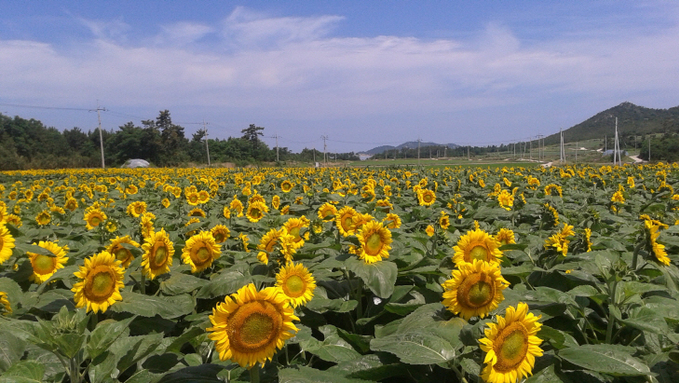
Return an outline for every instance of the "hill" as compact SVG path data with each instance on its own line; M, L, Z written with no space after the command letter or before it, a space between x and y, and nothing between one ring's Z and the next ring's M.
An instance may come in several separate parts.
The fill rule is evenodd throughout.
M386 151L397 149L399 150L404 149L415 149L419 146L417 141L410 141L399 145L398 146L384 145L376 147L364 152L372 155L384 153ZM431 146L438 147L442 147L446 146L452 149L459 147L459 145L451 143L445 144L440 144L432 142L419 142L420 148L423 148Z
M615 117L618 117L618 132L620 136L642 135L652 133L675 132L679 131L679 106L667 109L655 109L638 106L629 102L624 102L616 106L603 111L584 121L564 131L564 140L567 142L582 141L590 139L602 139L606 136L612 139L615 129ZM559 133L545 137L544 145L559 144L560 140Z

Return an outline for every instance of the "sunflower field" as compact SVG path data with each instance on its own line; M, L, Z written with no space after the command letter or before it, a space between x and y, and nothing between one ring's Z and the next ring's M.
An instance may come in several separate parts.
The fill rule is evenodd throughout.
M481 382L679 382L679 193L679 164L654 165L473 168L391 168L129 169L0 172L0 382Z

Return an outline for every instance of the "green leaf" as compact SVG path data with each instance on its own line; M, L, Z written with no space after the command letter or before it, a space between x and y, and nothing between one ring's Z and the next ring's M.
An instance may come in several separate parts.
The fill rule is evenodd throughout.
M16 337L9 332L10 331L0 331L0 372L6 370L21 358L24 352L26 345L22 340Z
M197 278L191 275L180 273L173 273L169 279L165 280L160 283L160 288L163 293L169 295L177 295L191 292L205 285L207 281L203 279Z
M388 261L382 261L372 264L368 264L356 258L349 258L346 262L347 268L361 278L374 294L383 299L389 298L393 292L397 277L398 271L396 264Z
M119 321L107 321L99 323L90 335L86 348L90 358L94 359L109 348L110 345L121 336L127 336L129 333L129 325L136 317L135 316Z
M111 306L111 310L115 312L126 312L145 317L152 317L158 314L165 319L173 319L190 313L194 310L195 303L192 297L186 294L168 297L147 296L142 294L126 291L121 292L123 300Z
M335 371L323 371L308 367L302 366L295 366L279 370L278 376L279 383L317 383L322 382L345 383L368 383L369 381L358 379L348 378L343 376L339 376Z
M346 341L340 337L335 326L329 325L318 328L324 335L324 339L322 342L312 337L300 341L300 346L304 350L314 354L323 360L336 363L356 359L361 355Z
M342 313L351 311L355 309L358 303L356 300L330 299L318 297L314 297L312 300L307 303L306 308L312 311L322 314L329 311Z
M186 367L166 375L162 379L162 383L182 383L186 382L207 383L213 383L222 382L222 380L217 377L217 374L223 370L223 366L215 364L202 364L204 365Z
M566 360L571 363L592 371L617 376L631 376L650 375L649 367L640 360L634 357L622 347L617 347L613 345L605 345L584 345L576 347L570 347L559 351L558 356Z
M635 309L630 312L630 315L627 319L619 320L624 324L638 329L643 331L647 331L658 334L666 334L670 331L668 326L661 314L650 308L643 307L641 308Z
M41 364L35 361L26 360L22 360L13 365L3 373L0 379L0 383L10 382L23 383L38 383L43 381L45 369Z
M437 335L422 331L413 331L406 333L399 333L380 338L372 339L370 348L374 351L383 351L395 354L403 363L424 365L442 363L448 362L457 356L456 350L448 341Z

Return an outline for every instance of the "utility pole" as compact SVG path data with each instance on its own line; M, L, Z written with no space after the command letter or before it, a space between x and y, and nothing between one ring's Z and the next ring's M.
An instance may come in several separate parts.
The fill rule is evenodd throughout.
M538 141L538 160L543 160L544 156L543 150L541 153L541 147L540 143L543 136L544 135L539 134L537 135Z
M563 165L564 164L566 160L565 156L566 158L564 143L563 131L560 128L560 161Z
M278 140L279 136L276 134L277 135L273 136L276 140L276 161L279 162L279 151Z
M205 127L210 123L205 122L204 118L202 123L204 131L205 131L205 140L207 159L208 167L212 166L211 165L209 150L208 140L207 136L208 136L207 128Z
M420 144L421 140L418 136L418 148L417 152L418 160L418 167L420 164Z
M97 108L95 109L97 113L98 117L98 127L100 139L101 160L102 164L102 169L105 169L104 148L103 145L103 137L101 123L100 111L107 111L106 107L102 108L99 106L99 102L97 99Z
M324 145L324 161L327 165L327 159L326 152L327 148L326 141L328 138L328 136L326 135L322 135L321 138L323 139Z
M618 123L618 119L616 116L615 121L615 136L614 151L614 155L613 159L615 167L616 166L622 166L622 162L621 157L619 145L618 131L617 127Z
M470 159L470 146L468 146L467 148L468 162Z

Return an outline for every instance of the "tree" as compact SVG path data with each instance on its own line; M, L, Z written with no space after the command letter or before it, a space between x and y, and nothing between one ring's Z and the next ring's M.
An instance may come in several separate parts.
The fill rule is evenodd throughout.
M263 133L264 127L258 127L254 124L250 124L248 128L244 129L241 131L243 134L242 139L250 143L252 149L251 152L252 157L254 158L258 157L256 155L259 144L259 136L263 136Z

